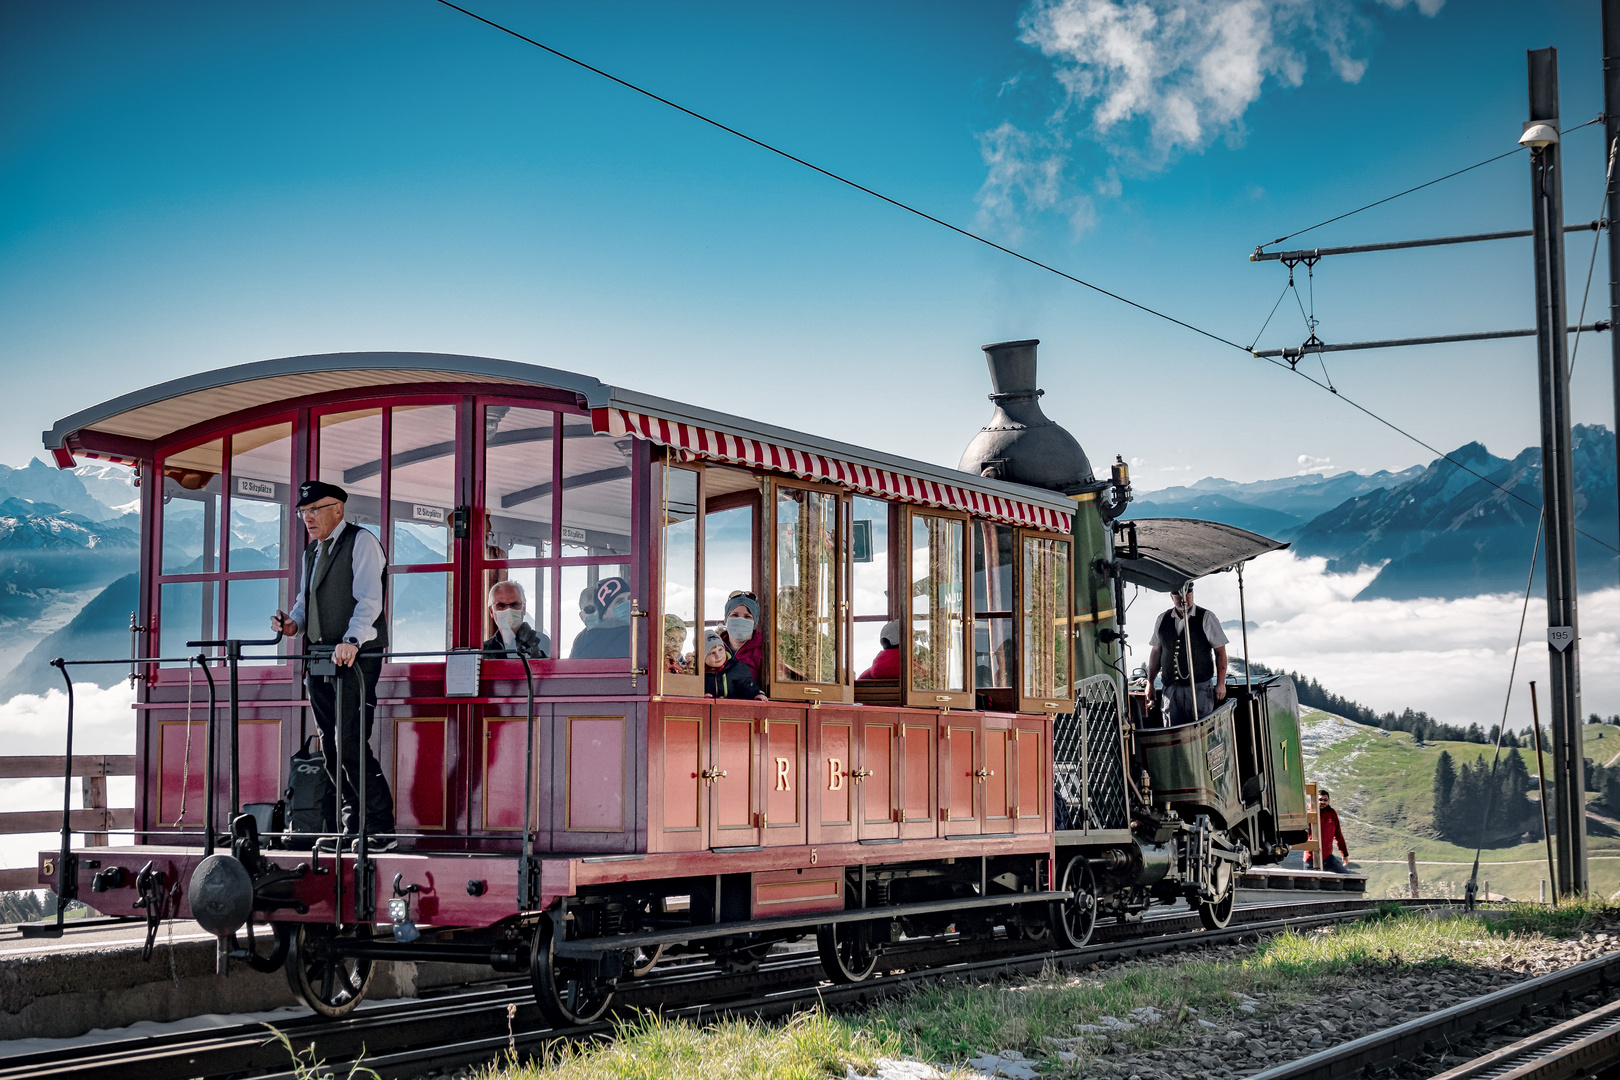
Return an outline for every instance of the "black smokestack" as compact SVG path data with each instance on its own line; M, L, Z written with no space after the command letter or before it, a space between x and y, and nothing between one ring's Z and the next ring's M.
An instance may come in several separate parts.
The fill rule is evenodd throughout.
M1074 436L1045 416L1037 400L1044 393L1036 386L1036 339L984 345L993 389L989 397L996 407L993 416L965 450L958 467L964 472L1075 494L1094 488L1096 483L1089 460Z

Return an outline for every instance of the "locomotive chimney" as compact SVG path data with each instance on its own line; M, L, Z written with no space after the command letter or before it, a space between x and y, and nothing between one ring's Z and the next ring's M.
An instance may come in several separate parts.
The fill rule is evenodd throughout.
M968 445L958 466L960 470L996 479L1042 487L1073 495L1094 488L1096 483L1089 460L1074 436L1045 416L1037 399L1045 392L1036 386L1036 339L984 345L993 389L989 397L996 407L992 418Z

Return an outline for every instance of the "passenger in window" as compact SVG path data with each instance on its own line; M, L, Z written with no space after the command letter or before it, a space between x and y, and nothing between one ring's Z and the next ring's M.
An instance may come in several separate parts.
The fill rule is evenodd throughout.
M596 586L589 586L581 591L579 602L579 613L580 619L586 629L594 627L601 623L601 611L596 602L595 596Z
M862 680L883 679L899 679L901 670L900 647L900 623L896 620L891 620L883 625L880 632L880 651L869 668L857 677Z
M749 672L757 685L764 666L764 635L759 628L760 605L753 593L739 590L732 593L727 599L725 624L720 633L727 649Z
M667 674L693 674L692 657L683 653L688 631L685 623L679 615L666 613L663 643L664 669Z
M710 629L705 635L705 693L717 698L768 700L745 665L729 651L721 633Z
M614 576L600 580L592 591L591 600L601 620L595 625L589 625L576 636L570 650L570 659L627 658L629 654L629 632L630 610L629 584L624 577Z
M520 583L504 579L492 585L487 596L488 612L498 631L484 642L482 647L486 652L501 650L503 655L513 657L548 658L551 646L549 637L533 629L525 620L525 594Z

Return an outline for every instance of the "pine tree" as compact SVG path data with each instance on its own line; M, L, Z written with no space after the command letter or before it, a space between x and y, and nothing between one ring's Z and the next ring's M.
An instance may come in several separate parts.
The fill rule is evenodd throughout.
M1437 761L1433 785L1433 821L1436 831L1442 835L1449 833L1451 801L1457 777L1453 760L1449 752L1443 750Z

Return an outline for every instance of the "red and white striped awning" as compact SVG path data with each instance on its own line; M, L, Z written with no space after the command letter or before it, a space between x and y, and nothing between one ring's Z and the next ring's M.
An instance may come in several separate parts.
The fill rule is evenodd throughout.
M620 437L627 434L678 449L698 458L782 472L808 479L840 483L855 490L905 502L951 508L1020 525L1067 533L1072 525L1069 514L1043 506L804 451L671 420L615 408L592 409L593 429Z

